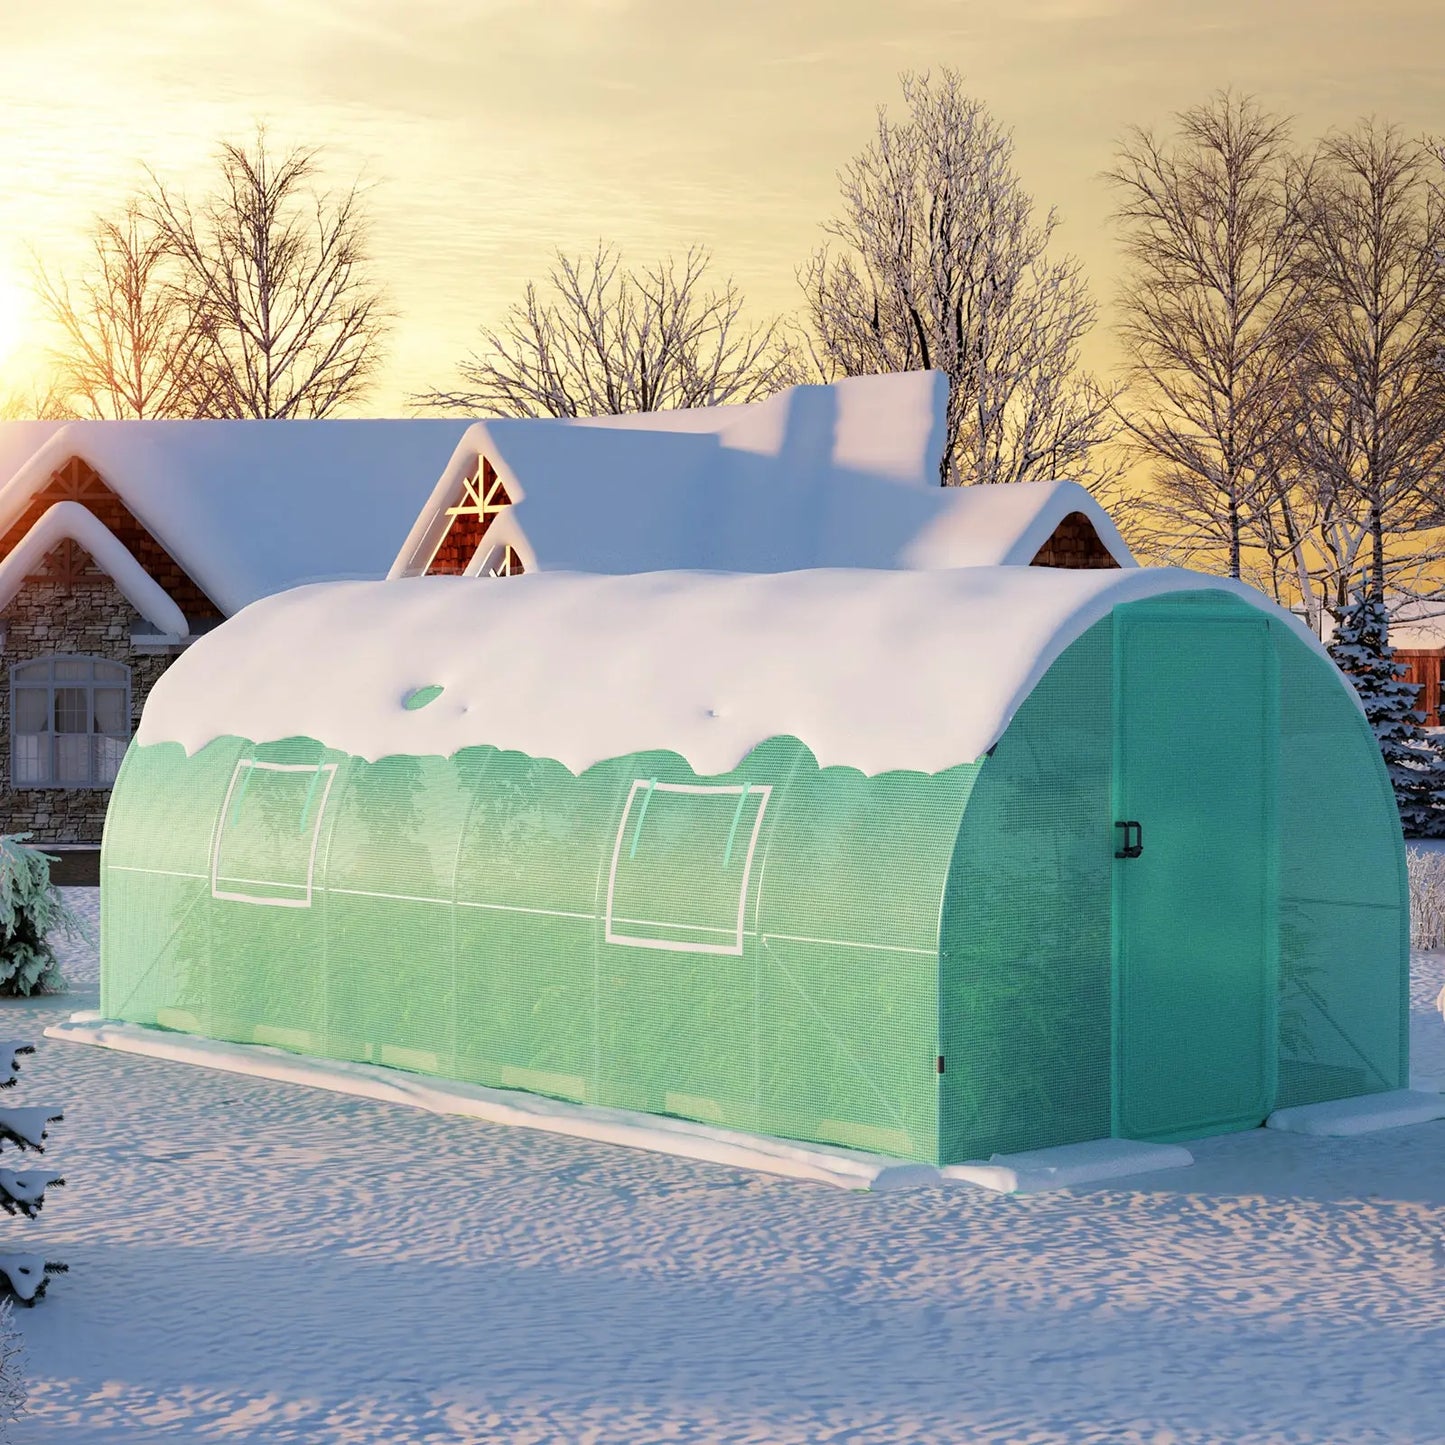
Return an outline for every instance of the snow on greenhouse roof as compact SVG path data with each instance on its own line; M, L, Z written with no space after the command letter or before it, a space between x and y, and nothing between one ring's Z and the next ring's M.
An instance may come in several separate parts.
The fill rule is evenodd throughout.
M556 759L577 773L602 759L650 749L675 750L701 775L730 771L759 743L778 734L799 737L825 766L841 763L871 774L896 769L936 771L977 758L1000 736L1018 706L1066 646L1119 603L1181 591L1230 592L1320 648L1298 622L1245 584L1176 569L1076 570L999 567L944 571L823 570L753 575L661 573L620 576L533 574L504 580L431 576L380 583L327 583L265 598L193 644L155 683L137 733L139 743L178 742L190 753L225 734L262 742L303 735L369 760L390 754L443 755L482 743ZM404 700L426 686L444 690L425 707L408 711Z
M258 597L312 579L384 575L446 457L467 425L463 420L192 421L77 421L55 428L0 487L0 536L19 518L38 489L73 455L87 461L210 597L226 612L236 611Z

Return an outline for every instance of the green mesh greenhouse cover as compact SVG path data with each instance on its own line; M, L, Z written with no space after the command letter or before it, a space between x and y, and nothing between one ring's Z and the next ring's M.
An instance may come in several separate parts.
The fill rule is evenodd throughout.
M797 737L772 736L725 774L699 776L676 751L629 752L574 772L549 758L473 745L448 756L357 757L306 737L263 743L222 735L188 755L174 741L132 745L115 788L103 845L102 1010L109 1018L941 1163L1108 1136L1168 1140L1257 1125L1272 1108L1402 1087L1406 1077L1407 913L1400 828L1377 748L1337 673L1288 626L1226 594L1200 591L1116 606L1054 659L987 755L933 772L822 767Z

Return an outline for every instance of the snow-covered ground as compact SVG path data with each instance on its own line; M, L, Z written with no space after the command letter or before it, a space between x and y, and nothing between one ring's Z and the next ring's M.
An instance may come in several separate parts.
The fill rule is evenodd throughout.
M94 950L67 951L68 997L3 1003L3 1035L35 1037L14 1101L67 1106L46 1158L69 1176L37 1222L8 1221L6 1233L72 1265L37 1309L16 1315L28 1340L31 1407L15 1442L481 1442L646 1445L651 1441L868 1442L1353 1445L1445 1439L1445 1121L1346 1140L1261 1131L1194 1143L1195 1166L1052 1194L1006 1197L958 1185L871 1196L40 1038L43 1025L97 1003ZM1445 1026L1432 1003L1445 981L1445 954L1417 955L1411 1003L1415 1073L1445 1078ZM94 916L96 890L65 891Z

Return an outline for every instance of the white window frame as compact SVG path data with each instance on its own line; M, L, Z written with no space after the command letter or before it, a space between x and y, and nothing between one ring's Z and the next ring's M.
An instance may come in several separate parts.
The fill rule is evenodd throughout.
M213 832L210 861L210 884L212 898L270 906L309 908L313 905L314 873L322 821L337 769L337 763L311 764L281 764L242 758L237 760ZM305 884L266 879L244 879L221 874L219 868L222 843L231 818L232 801L243 769L254 771L295 772L327 775L314 810ZM230 883L248 883L276 888L304 889L303 897L291 898L258 895L221 889L219 885L222 876Z
M761 784L718 785L672 784L646 779L634 779L620 818L609 871L604 920L604 941L611 944L678 952L740 956L744 950L745 917L753 863L764 816L771 794L771 785ZM728 943L715 943L646 938L621 932L614 926L614 897L618 866L638 792L650 795L652 791L700 795L738 795L759 796L759 804L747 841L739 892L735 934ZM661 928L689 927L660 920L650 921L651 925Z
M97 748L94 739L105 738L128 746L131 739L132 669L128 664L111 658L82 654L50 654L12 664L9 671L10 692L9 705L10 786L16 789L74 791L111 789L115 776L104 778L97 775ZM87 731L62 733L55 728L57 690L85 690ZM49 751L49 780L21 779L18 775L19 744L21 737L44 739ZM94 728L96 689L123 691L124 733L97 732ZM87 772L86 780L58 778L58 742L61 737L91 739L86 750ZM19 699L22 692L46 693L47 730L40 734L19 733ZM56 679L56 664L85 663L89 669L88 678ZM123 671L121 679L96 677L96 664Z

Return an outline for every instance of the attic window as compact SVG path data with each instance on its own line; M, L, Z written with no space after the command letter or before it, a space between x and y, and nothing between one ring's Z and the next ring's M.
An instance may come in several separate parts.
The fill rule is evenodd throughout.
M481 570L482 575L493 577L515 576L522 575L525 570L524 565L515 550L509 543L489 555Z
M1032 559L1031 566L1083 569L1118 569L1121 565L1106 548L1090 519L1083 512L1071 512L1063 518L1049 538Z
M512 502L493 466L487 458L479 456L474 471L463 479L457 499L444 513L450 520L442 540L427 569L427 575L462 575L496 517Z

